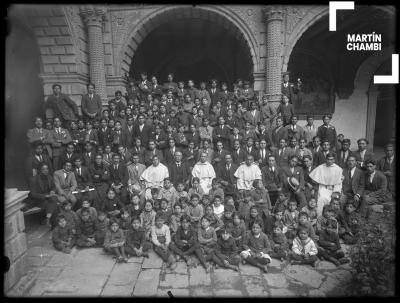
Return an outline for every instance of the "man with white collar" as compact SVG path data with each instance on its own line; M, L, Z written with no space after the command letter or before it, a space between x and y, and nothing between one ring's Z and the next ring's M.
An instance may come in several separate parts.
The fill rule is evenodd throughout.
M360 201L363 195L365 186L365 173L360 169L356 165L356 159L354 155L349 155L347 159L346 166L343 170L343 174L344 178L342 184L343 194L341 200L342 205L346 204L347 200L354 200L356 207L360 205L361 201Z
M199 178L200 182L200 185L204 192L204 194L208 194L211 187L212 180L217 176L213 167L207 160L207 153L203 151L201 152L200 153L200 161L195 164L192 171L192 176L195 177Z
M50 131L49 140L51 142L53 162L53 169L56 170L61 168L62 164L59 160L62 153L66 145L72 141L71 137L67 129L62 128L61 125L61 121L59 117L55 117L54 120L54 129Z
M237 179L237 188L239 192L241 192L245 190L251 190L253 187L253 182L256 180L261 180L262 176L260 168L254 162L254 157L250 154L248 154L245 163L241 164L237 170L236 171L234 175Z

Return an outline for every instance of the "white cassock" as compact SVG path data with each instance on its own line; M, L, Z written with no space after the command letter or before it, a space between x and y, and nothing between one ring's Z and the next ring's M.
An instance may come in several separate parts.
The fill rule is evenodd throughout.
M258 179L262 179L262 176L260 168L255 164L254 163L250 166L248 166L244 163L245 164L240 165L234 174L234 175L237 179L237 189L240 190L251 190L253 187L253 182Z
M330 203L332 192L342 192L342 168L335 164L328 166L324 163L315 168L309 175L311 179L319 184L318 193L317 214L318 216L322 215L322 210L325 205Z
M163 184L164 179L169 177L169 173L167 167L161 163L160 162L157 166L153 166L153 165L150 166L145 170L144 171L140 177L140 180L143 180L145 183L146 193L145 195L146 199L151 199L151 188L155 187L160 188L164 185Z
M208 162L203 163L199 161L199 162L194 165L192 172L192 176L195 177L199 178L200 182L200 186L203 190L205 194L208 194L211 188L212 178L213 180L216 176L213 166Z

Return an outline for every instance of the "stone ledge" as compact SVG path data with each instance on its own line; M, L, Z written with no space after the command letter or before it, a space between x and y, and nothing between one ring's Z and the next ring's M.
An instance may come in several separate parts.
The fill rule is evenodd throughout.
M36 283L37 273L33 271L30 271L17 282L17 284L6 293L6 296L13 297L23 297L29 294L29 291L33 288Z

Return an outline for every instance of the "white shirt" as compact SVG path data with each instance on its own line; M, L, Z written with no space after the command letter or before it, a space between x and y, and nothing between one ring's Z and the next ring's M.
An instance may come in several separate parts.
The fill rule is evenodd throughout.
M224 212L224 206L222 203L219 207L215 207L213 204L213 210L215 215L219 218L221 218Z
M356 167L353 167L350 171L350 175L352 179L356 168Z
M258 179L262 179L261 171L259 167L255 164L254 163L248 167L247 164L243 164L239 166L234 175L237 179L237 186L238 190L251 190L254 180Z
M373 178L375 174L375 170L369 177L369 182L372 183Z

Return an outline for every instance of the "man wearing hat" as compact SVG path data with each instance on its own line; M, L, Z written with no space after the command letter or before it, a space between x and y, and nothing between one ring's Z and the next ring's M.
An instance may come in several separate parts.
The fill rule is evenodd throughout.
M46 101L44 106L45 110L50 109L53 111L52 117L60 117L62 123L64 127L69 127L69 122L77 120L79 116L78 108L75 102L70 99L67 95L61 93L62 88L60 84L53 84L52 88L53 90L53 95L49 96ZM48 117L47 113L45 117Z
M248 108L250 102L255 100L255 94L253 89L251 88L250 87L250 82L248 81L244 81L244 86L243 90L239 91L239 102L241 102L244 108Z
M306 198L304 192L304 176L303 169L299 166L297 166L298 162L298 158L296 155L292 155L289 159L289 167L281 167L285 178L284 179L288 189L293 193L298 203L300 209L307 204Z

